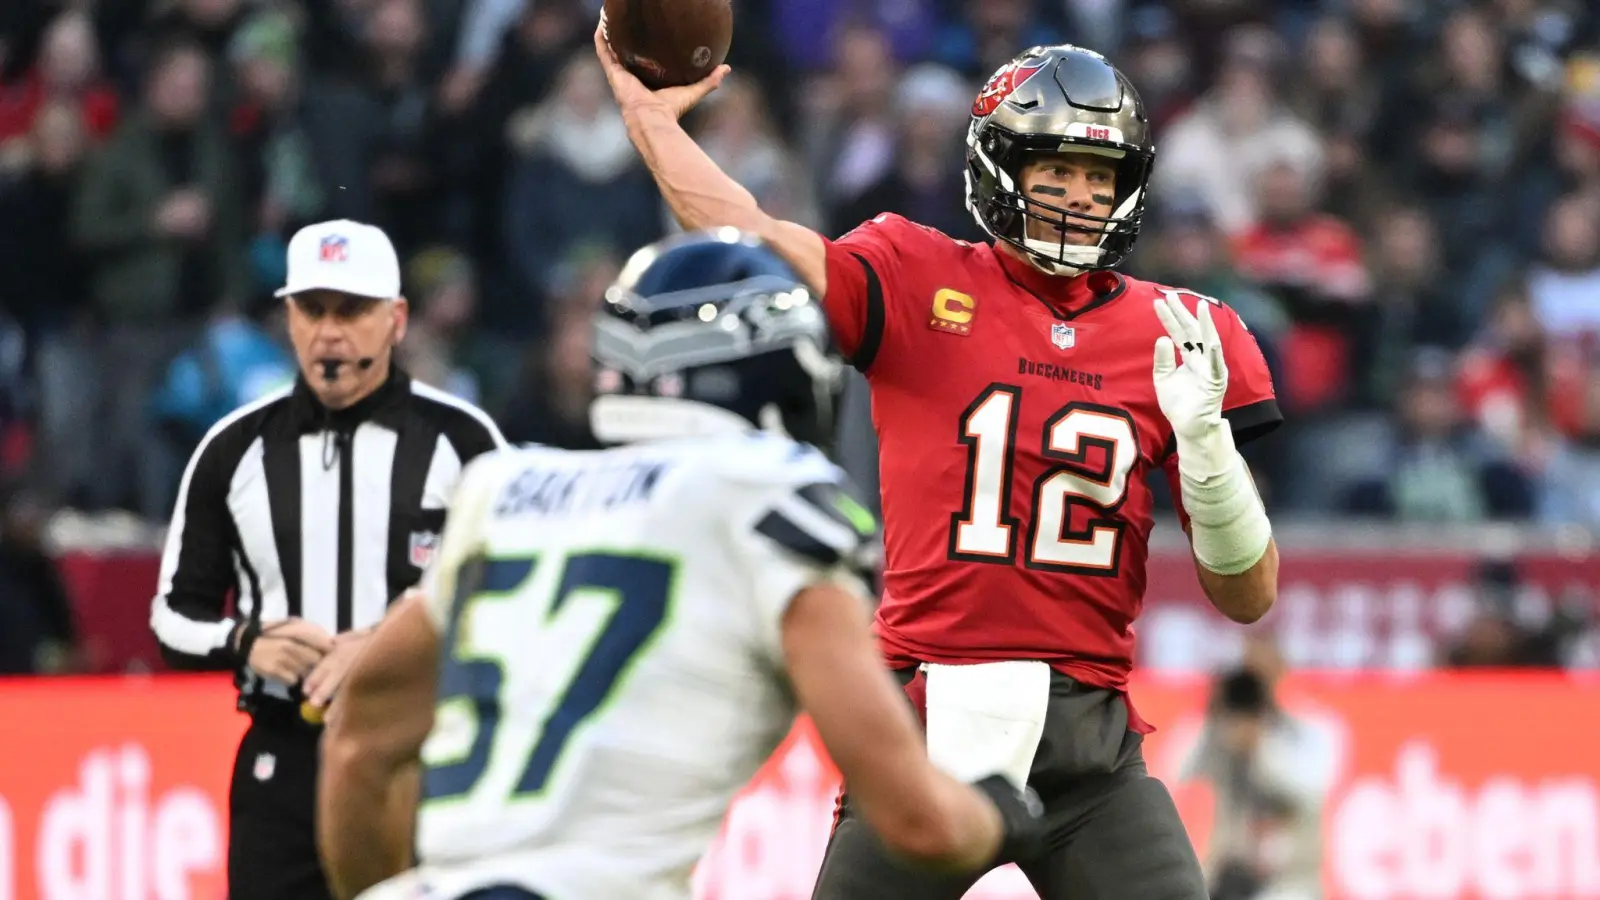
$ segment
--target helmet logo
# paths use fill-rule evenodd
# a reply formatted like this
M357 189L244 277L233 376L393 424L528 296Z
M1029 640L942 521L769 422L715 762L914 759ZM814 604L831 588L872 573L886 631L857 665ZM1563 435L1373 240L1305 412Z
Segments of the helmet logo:
M973 118L982 118L992 114L1009 96L1046 67L1048 61L1043 59L1032 59L1021 63L1015 62L1009 63L994 74L977 96L972 111Z

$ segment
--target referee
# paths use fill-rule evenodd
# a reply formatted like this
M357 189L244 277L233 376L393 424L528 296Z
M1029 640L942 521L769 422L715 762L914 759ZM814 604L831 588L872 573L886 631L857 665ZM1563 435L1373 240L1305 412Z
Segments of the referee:
M230 795L229 900L313 900L330 897L319 863L313 819L321 716L365 639L392 601L418 581L441 532L451 491L468 460L505 443L495 425L481 410L411 379L393 361L394 348L404 336L408 316L395 249L376 227L341 220L307 226L288 245L287 285L281 290L300 373L294 385L240 408L215 425L196 448L183 477L163 556L150 622L167 662L178 669L235 671L240 708L253 717L234 764ZM231 590L237 598L231 615L224 603Z

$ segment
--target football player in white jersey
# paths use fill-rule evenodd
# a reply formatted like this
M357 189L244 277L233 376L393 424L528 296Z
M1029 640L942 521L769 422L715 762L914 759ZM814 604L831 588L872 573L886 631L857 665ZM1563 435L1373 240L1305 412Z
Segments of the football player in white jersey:
M388 617L350 677L324 739L317 832L335 896L443 900L683 900L693 867L719 830L728 803L779 744L802 706L852 787L852 800L890 849L932 867L976 870L1037 842L1037 807L1002 775L964 785L930 764L912 708L881 664L868 624L869 600L862 576L877 548L876 521L852 495L844 474L808 441L825 442L841 380L840 361L829 353L822 311L786 263L751 237L731 232L681 235L636 253L597 314L594 350L600 393L591 410L595 434L615 449L583 453L528 447L488 455L468 466L456 494L437 558L420 588Z

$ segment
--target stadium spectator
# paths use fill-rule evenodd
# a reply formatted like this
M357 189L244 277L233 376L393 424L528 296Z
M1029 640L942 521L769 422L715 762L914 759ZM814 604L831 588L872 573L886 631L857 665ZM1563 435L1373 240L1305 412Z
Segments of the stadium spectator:
M76 629L65 588L42 540L49 512L37 495L8 489L0 503L0 675L67 673L77 668Z
M43 33L35 65L17 80L9 82L0 75L0 153L9 142L20 140L34 130L38 117L49 107L63 105L72 111L82 129L95 141L105 138L116 125L120 103L115 88L101 77L99 50L91 19L86 12L73 10L56 17Z
M974 89L949 69L924 63L905 72L897 85L894 104L897 115L894 143L897 148L890 166L851 200L838 203L832 215L836 231L886 212L898 213L958 238L981 241L983 235L964 206L961 143L965 136L962 126Z
M1481 318L1476 311L1463 308L1462 297L1445 266L1435 224L1425 209L1412 205L1393 206L1377 220L1371 245L1373 282L1384 287L1372 296L1368 328L1352 330L1355 366L1352 371L1356 392L1363 406L1380 405L1383 398L1391 397L1402 382L1414 348L1420 346L1457 350L1471 337L1470 324Z
M1509 451L1519 454L1526 452L1551 421L1550 404L1559 395L1552 377L1558 367L1551 366L1552 350L1532 310L1524 277L1514 277L1503 283L1480 332L1460 356L1458 390L1466 412L1485 433Z
M381 221L392 235L398 250L405 259L441 236L447 224L439 214L442 188L437 176L443 133L437 126L430 75L425 67L428 42L427 24L419 0L382 0L371 4L358 31L361 42L352 50L358 69L320 73L307 90L304 122L314 148L324 184L334 185L322 214L361 221Z
M288 235L316 218L327 202L328 187L321 182L314 145L304 125L301 103L303 74L299 62L299 50L292 20L282 13L265 9L244 21L229 43L228 56L239 88L229 115L229 131L239 151L240 187L246 206L245 218L254 276L250 298L265 297L283 280L283 256Z
M1471 616L1441 661L1443 665L1455 668L1555 667L1563 665L1593 618L1593 606L1586 603L1573 604L1560 597L1552 609L1534 610L1524 603L1525 584L1515 559L1487 557L1478 564L1474 573ZM1586 601L1588 597L1578 596L1577 600Z
M624 255L657 239L664 231L664 217L647 174L640 167L619 113L607 98L605 81L597 60L580 54L565 65L549 98L538 106L524 109L509 124L512 142L522 154L513 169L505 211L506 255L517 268L525 317L535 323L529 332L545 325L544 315L554 314L553 300L559 293L558 268L571 252L585 245L603 246L614 255Z
M1127 44L1122 52L1128 77L1137 84L1156 133L1164 134L1173 120L1187 110L1194 100L1198 91L1197 69L1193 50L1178 29L1178 22L1171 10L1162 5L1141 5L1133 9L1127 29Z
M1290 410L1311 413L1347 399L1355 373L1355 356L1371 324L1371 283L1361 239L1348 223L1318 211L1319 185L1314 174L1289 159L1268 161L1257 177L1255 222L1235 232L1234 255L1241 274L1268 290L1287 311L1293 323L1284 337L1283 352L1297 364L1284 373L1279 393Z
M1600 361L1591 362L1583 376L1581 391L1581 423L1572 440L1558 444L1545 464L1540 502L1540 515L1545 521L1583 526L1600 532Z
M591 335L588 327L594 306L605 289L607 275L615 277L619 268L604 255L573 260L566 268L566 300L557 308L553 325L544 341L530 346L531 351L521 360L522 368L509 396L509 405L502 419L507 439L513 443L538 443L569 450L597 449L601 446L591 431L587 406L593 395L593 376L589 363Z
M151 399L151 415L170 444L170 452L177 458L189 455L207 431L234 410L293 382L294 361L278 335L283 331L281 309L267 328L240 314L222 314L209 321L193 343L173 360ZM177 491L176 482L167 489Z
M897 69L885 36L875 28L853 25L842 30L836 45L836 70L820 80L806 96L807 105L803 147L808 168L815 174L825 219L834 230L850 226L840 224L841 207L857 200L865 190L885 176L891 167L896 153L893 101Z
M29 395L26 356L28 344L25 332L14 319L0 311L0 484L12 484L23 476L34 439L33 431L30 425L31 399Z
M1446 265L1467 299L1468 308L1482 309L1487 298L1473 297L1470 292L1499 282L1517 255L1512 244L1500 238L1505 230L1506 184L1489 162L1492 140L1485 110L1458 96L1446 93L1418 103L1422 109L1418 125L1408 127L1416 134L1415 147L1396 171L1392 180L1407 187L1407 194L1426 208L1438 228Z
M20 169L0 172L0 292L8 318L22 331L25 381L11 406L12 425L21 425L21 414L31 412L32 432L41 447L33 475L35 486L59 498L71 495L73 486L86 484L94 445L82 441L82 433L73 431L96 402L100 386L92 371L81 364L80 341L85 322L86 284L81 257L73 249L70 226L70 209L88 143L81 119L70 106L58 103L42 108L26 141Z
M1045 20L1043 5L1024 0L964 0L959 6L960 12L938 33L932 54L933 58L975 81L981 81L1024 49L1033 46L1061 43L1061 34Z
M770 27L783 49L783 57L800 71L811 72L826 68L832 53L832 44L842 28L857 24L868 24L882 31L899 60L925 59L944 20L941 0L869 0L865 3L836 0L773 0Z
M1557 201L1550 209L1544 232L1543 258L1529 273L1529 292L1534 312L1545 332L1557 339L1600 336L1600 211L1593 196L1570 194Z
M475 272L469 259L452 249L437 246L419 254L407 265L407 283L411 285L414 313L408 328L408 338L399 350L400 362L417 380L475 404L482 404L484 391L482 372L490 361L481 359L474 335L469 329L477 303Z
M1258 216L1254 187L1267 169L1277 162L1293 166L1310 181L1321 177L1325 150L1317 133L1293 113L1279 95L1278 80L1284 64L1275 48L1244 44L1226 61L1213 86L1188 113L1173 122L1162 138L1160 163L1156 167L1151 191L1160 199L1187 189L1205 198L1218 222L1230 233L1240 232L1256 223Z
M101 327L91 354L77 364L97 368L104 408L71 425L72 434L93 434L99 455L88 477L92 495L101 504L123 504L152 519L169 508L176 464L149 425L144 406L159 372L214 309L237 306L248 294L248 273L243 252L244 225L235 155L223 132L208 115L212 66L200 45L182 42L165 45L153 59L143 109L130 115L87 165L75 202L71 227L77 244L88 257L89 305Z
M1347 507L1351 513L1384 516L1407 521L1446 522L1474 522L1486 519L1529 518L1534 511L1533 486L1525 474L1461 416L1450 358L1438 350L1420 350L1398 395L1397 411L1401 423L1385 453L1387 462L1378 470L1387 473L1353 485Z
M820 215L808 172L784 143L771 117L769 104L758 82L744 77L729 77L701 108L698 126L694 130L697 141L718 164L727 168L756 198L764 207L778 210L789 219L815 225L820 224Z

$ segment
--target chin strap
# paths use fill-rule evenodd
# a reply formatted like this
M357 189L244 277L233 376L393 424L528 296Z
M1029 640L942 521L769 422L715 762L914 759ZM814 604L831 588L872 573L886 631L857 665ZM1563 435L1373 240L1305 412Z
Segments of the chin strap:
M1023 254L1025 260L1032 266L1045 274L1060 277L1075 277L1088 270L1059 262L1040 255L1036 252L1030 250Z

